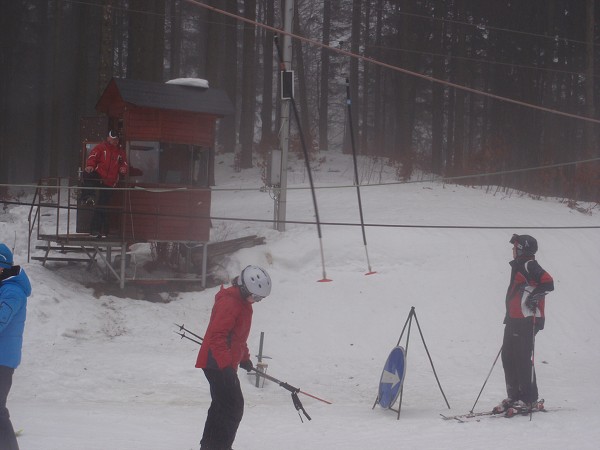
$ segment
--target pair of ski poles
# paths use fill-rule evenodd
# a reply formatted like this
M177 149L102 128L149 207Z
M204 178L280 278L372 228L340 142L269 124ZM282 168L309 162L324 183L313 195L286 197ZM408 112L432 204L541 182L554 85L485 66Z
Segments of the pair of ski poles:
M277 379L253 367L250 370L255 372L257 375L262 377L277 384L281 387L289 391L291 394L292 401L295 408L298 412L299 418L303 421L300 412L302 412L308 420L312 420L304 408L298 396L299 393L307 396L327 404L331 404L331 402L318 397L303 391L298 388ZM175 331L176 334L197 344L201 345L204 338L187 329L184 325L175 324L179 329L179 331ZM192 337L185 334L188 333L194 337Z

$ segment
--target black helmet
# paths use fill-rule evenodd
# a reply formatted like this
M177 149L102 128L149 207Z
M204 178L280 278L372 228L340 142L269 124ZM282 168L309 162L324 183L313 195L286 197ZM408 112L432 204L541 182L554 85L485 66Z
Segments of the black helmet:
M529 235L521 235L513 234L510 243L514 245L516 249L518 257L523 256L533 256L537 252L538 248L537 240Z

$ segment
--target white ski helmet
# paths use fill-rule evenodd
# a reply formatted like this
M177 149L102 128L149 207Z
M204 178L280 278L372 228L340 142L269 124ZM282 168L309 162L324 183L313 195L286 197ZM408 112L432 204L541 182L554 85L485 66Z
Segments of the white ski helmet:
M241 287L249 293L262 298L267 297L271 291L271 281L270 277L266 271L260 267L252 265L250 265L243 269L239 278Z

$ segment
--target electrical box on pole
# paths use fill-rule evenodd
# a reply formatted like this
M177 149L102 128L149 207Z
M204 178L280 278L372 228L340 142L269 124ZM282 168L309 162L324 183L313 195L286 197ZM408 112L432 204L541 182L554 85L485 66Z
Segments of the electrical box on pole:
M288 100L294 98L294 71L281 71L281 100Z
M269 163L267 169L267 180L270 186L274 186L279 187L281 183L281 166L282 150L276 149L271 151Z

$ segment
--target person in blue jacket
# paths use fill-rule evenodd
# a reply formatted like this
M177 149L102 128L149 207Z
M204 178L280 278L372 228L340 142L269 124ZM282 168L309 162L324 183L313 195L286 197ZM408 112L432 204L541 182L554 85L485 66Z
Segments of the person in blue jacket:
M0 450L18 450L19 448L6 404L8 395L12 384L13 373L20 363L26 312L27 297L31 294L31 284L24 270L19 266L13 264L13 252L4 244L0 242Z

